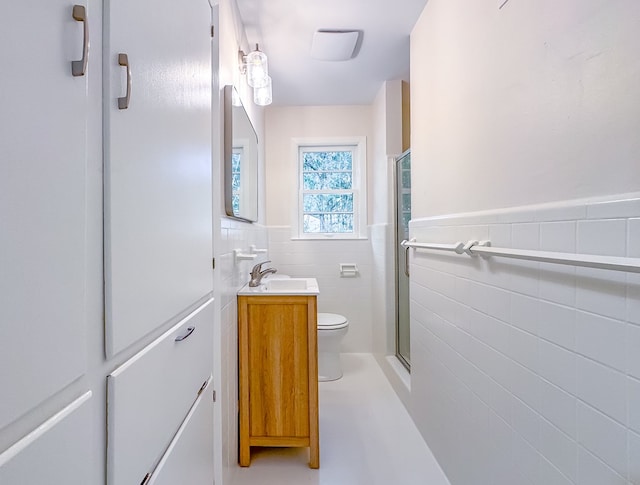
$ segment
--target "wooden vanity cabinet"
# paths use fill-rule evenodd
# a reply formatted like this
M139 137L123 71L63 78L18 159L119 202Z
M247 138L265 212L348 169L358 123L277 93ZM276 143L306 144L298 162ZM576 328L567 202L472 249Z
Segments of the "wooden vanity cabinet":
M238 300L239 344L239 402L240 408L239 465L249 467L251 446L280 447L310 447L309 467L319 468L318 378L317 359L317 312L316 295L293 295L245 296L239 295Z

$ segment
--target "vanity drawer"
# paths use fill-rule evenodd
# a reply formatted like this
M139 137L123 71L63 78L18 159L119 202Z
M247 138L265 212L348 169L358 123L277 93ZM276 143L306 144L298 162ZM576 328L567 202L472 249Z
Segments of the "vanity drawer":
M129 485L142 482L145 476L153 471L197 398L199 390L209 379L212 368L213 299L203 305L118 368L107 379L107 424L108 434L107 457L107 480L109 485Z

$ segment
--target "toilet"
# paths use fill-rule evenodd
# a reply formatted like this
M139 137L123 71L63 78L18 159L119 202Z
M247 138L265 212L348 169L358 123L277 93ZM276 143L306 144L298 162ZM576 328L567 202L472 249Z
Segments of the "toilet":
M348 330L348 320L342 315L331 313L317 313L318 342L318 381L330 381L340 379L343 374L340 359L340 350L341 342Z

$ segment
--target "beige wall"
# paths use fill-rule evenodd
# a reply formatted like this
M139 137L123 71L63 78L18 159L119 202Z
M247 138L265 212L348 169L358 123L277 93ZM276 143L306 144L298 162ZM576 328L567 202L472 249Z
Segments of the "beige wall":
M316 276L322 290L318 302L319 311L343 313L350 321L349 331L343 342L342 350L346 352L373 352L384 354L393 349L393 249L392 231L393 157L402 150L402 87L400 81L389 81L382 85L372 106L326 106L268 107L266 116L267 223L269 227L270 243L269 257L280 272L294 276ZM291 240L297 189L297 159L292 140L298 138L341 138L363 136L367 138L368 240L332 240L309 241ZM339 262L356 263L360 271L358 278L341 278L339 271Z
M413 209L416 217L635 191L640 187L640 95L638 41L640 2L633 0L510 1L499 10L499 2L471 2L464 0L430 0L418 21L411 38L412 153L414 186Z
M268 201L266 219L268 226L292 226L292 205L296 200L296 160L293 156L292 138L348 137L367 136L367 158L371 152L372 144L371 106L297 106L295 107L268 107L266 111L266 170L267 174L266 187L266 196ZM371 202L371 194L367 195Z

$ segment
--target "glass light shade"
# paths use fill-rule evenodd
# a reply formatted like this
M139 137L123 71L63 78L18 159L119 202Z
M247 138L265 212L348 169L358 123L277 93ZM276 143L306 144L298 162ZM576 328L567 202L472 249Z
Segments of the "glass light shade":
M256 49L247 55L245 59L246 63L247 83L254 88L260 88L266 86L268 75L268 65L267 56L262 52L258 50L258 46L256 44Z
M260 106L264 106L268 105L272 103L272 85L271 78L267 75L267 81L266 85L262 87L254 88L254 103Z

